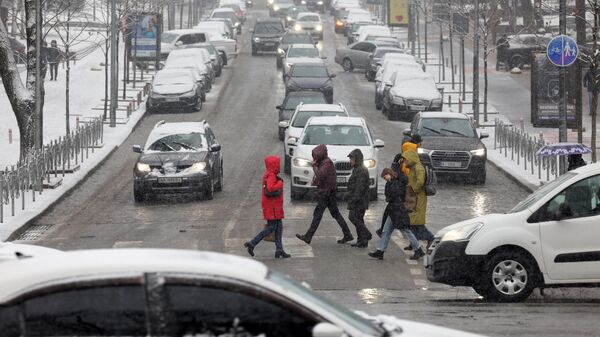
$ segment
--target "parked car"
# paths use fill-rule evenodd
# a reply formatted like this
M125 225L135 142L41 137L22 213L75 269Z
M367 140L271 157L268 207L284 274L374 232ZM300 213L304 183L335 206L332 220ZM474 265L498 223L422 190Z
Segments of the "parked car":
M238 35L242 34L242 23L240 19L238 17L234 9L227 7L223 8L217 8L213 10L210 16L210 18L224 18L229 19L232 21Z
M532 57L532 52L544 51L551 37L551 36L531 34L522 34L508 37L509 43L509 48L505 51L504 57L501 61L509 64L511 68L517 67L520 68L524 65L531 65Z
M383 37L377 37L372 41L379 47L384 47L395 48L404 49L404 47L401 43L398 38L392 36L386 37L381 36Z
M254 28L251 31L252 35L251 39L252 47L251 46L253 56L257 55L259 51L276 51L281 38L285 33L286 31L281 20L273 18L257 18Z
M140 154L133 169L134 189L134 201L143 202L149 196L159 194L168 194L191 193L198 197L205 197L209 200L213 198L215 191L221 191L223 186L223 158L221 152L221 148L209 124L204 121L200 122L182 122L166 123L160 120L151 131L143 148L134 144L133 151Z
M278 110L278 124L279 122L278 131L279 139L283 140L285 132L285 127L281 125L281 122L288 122L295 111L297 106L301 103L308 104L326 104L327 102L325 96L321 92L317 91L294 91L287 94L282 103L275 108Z
M216 78L216 70L213 64L213 59L211 56L209 51L203 48L185 48L181 49L178 49L172 52L166 60L165 67L174 68L178 63L183 64L188 62L188 60L194 60L192 61L204 65L200 67L206 71L207 79L208 86L207 91L209 91Z
M246 20L246 12L241 8L239 4L220 4L221 8L230 8L234 10L236 17L240 20L241 24L244 24Z
M303 102L297 106L293 114L289 120L280 122L279 125L284 131L284 172L289 174L291 169L291 158L294 153L294 148L289 146L288 143L291 139L298 140L308 120L313 117L321 117L342 116L349 117L349 113L343 104L312 104Z
M194 76L196 79L201 78L205 92L209 92L212 87L212 77L210 73L212 67L208 65L196 56L192 54L184 53L188 49L179 49L171 52L168 57L163 69L185 69L194 72Z
M336 49L335 62L343 67L344 71L352 71L355 69L366 69L370 62L369 56L374 52L377 47L377 45L372 42L357 42L348 46L340 47Z
M404 131L404 140L410 140L410 135L417 134L424 140L418 150L422 163L431 167L437 174L461 176L476 184L484 184L486 180L486 169L487 149L480 139L487 138L488 134L483 132L478 135L477 131L472 121L467 115L453 112L423 112L416 115L411 124L410 129Z
M299 13L295 21L294 27L294 31L299 32L306 32L310 34L313 38L317 38L319 40L323 40L323 24L320 15L316 13L306 12L304 13Z
M272 17L277 17L282 19L286 18L290 8L295 5L294 1L292 0L274 0L270 8L269 9L269 15Z
M283 65L283 59L289 47L294 44L310 44L314 45L316 44L312 38L308 33L304 32L300 33L291 32L287 31L282 37L280 41L277 49L276 62L277 68L281 68Z
M410 75L396 76L395 80L391 87L384 91L382 102L382 112L388 119L393 120L398 119L410 122L418 112L427 111L441 111L443 98L432 75L425 73L412 72Z
M380 47L378 44L376 48L369 56L369 62L366 68L365 75L368 81L374 81L376 76L377 71L381 66L381 62L385 54L391 54L396 53L403 54L406 52L402 49L390 47Z
M235 39L228 37L228 34L223 34L223 30L217 27L204 26L202 21L196 26L195 30L205 33L207 37L209 42L214 45L219 52L224 62L224 65L227 65L229 59L235 57L237 54L237 42Z
M200 30L204 28L208 28L212 30L217 29L220 33L223 38L235 39L237 33L236 29L233 25L233 23L230 19L224 18L210 18L205 21L199 22L195 27L195 29Z
M72 250L59 255L29 258L4 263L0 292L0 327L3 337L15 337L28 335L49 337L90 335L115 336L221 336L225 335L250 336L330 337L335 336L362 337L376 337L400 334L404 337L477 337L475 335L432 325L403 320L388 315L372 316L352 311L318 294L307 287L255 260L220 253L165 249L137 249Z
M202 43L193 45L187 47L190 48L197 48L206 50L209 53L212 66L215 71L215 76L220 77L222 73L222 69L224 65L224 61L219 52L211 43Z
M356 22L371 22L373 25L373 18L371 13L367 10L360 8L350 8L344 22L345 22L344 31L344 35L347 37L351 26Z
M324 94L329 104L333 103L333 97L334 91L332 79L335 77L335 74L330 74L325 64L323 63L297 63L292 66L290 70L284 77L286 90L286 95L291 92L296 91L319 91Z
M195 111L201 110L203 104L204 88L201 82L196 80L191 70L187 69L163 69L156 73L152 82L150 92L146 102L146 111L149 113L171 109L191 109Z
M322 64L323 60L321 56L318 49L312 44L294 44L289 47L284 60L283 61L283 75L287 74L293 64L298 63L315 63Z
M373 21L359 21L351 23L347 29L347 44L349 45L355 42L357 42L359 28L365 26L369 26L373 25Z
M392 37L391 30L386 26L374 25L372 26L365 26L361 27L358 31L359 35L358 36L357 41L372 41L378 38L387 37Z
M181 47L207 42L208 38L206 34L197 30L191 29L183 29L179 30L174 30L166 31L161 34L161 58L166 59L171 51Z
M45 256L58 254L62 254L63 252L59 250L51 248L36 245L26 244L21 244L10 242L0 242L0 263L39 256Z
M302 199L307 192L316 188L312 184L314 176L312 168L312 150L321 143L327 145L328 155L336 165L338 191L344 191L347 187L347 182L352 170L347 156L354 149L360 149L364 156L364 164L369 172L369 198L374 201L377 197L378 176L380 172L378 158L379 148L384 147L384 142L378 139L374 140L363 118L353 117L338 117L313 117L308 120L298 140L290 139L287 145L293 148L293 155L291 159L291 196L292 200Z
M409 61L388 63L386 67L381 67L376 76L375 83L375 106L377 110L382 110L384 92L392 86L398 76L411 76L412 73L421 74L422 70L418 64Z

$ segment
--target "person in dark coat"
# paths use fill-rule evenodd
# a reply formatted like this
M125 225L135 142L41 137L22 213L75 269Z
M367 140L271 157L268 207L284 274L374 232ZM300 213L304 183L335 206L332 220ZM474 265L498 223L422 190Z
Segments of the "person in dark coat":
M410 219L407 211L404 206L404 200L408 182L408 178L402 173L396 173L393 169L385 168L381 175L384 180L386 180L385 193L387 204L382 221L384 224L377 251L367 254L371 257L381 260L388 245L394 228L400 230L405 237L409 240L411 247L415 252L419 251L419 254L415 254L411 259L418 259L423 252L417 239L410 228Z
M58 66L62 58L62 52L58 49L56 40L52 40L50 46L46 50L46 62L48 63L50 70L50 80L57 81L58 70Z
M586 165L586 163L583 159L581 154L573 154L568 156L568 171L574 170L578 168Z
M343 238L337 241L339 244L343 244L354 239L345 220L339 210L336 197L337 185L337 173L334 164L328 156L326 145L320 144L312 150L314 179L312 183L316 186L317 192L317 205L314 210L313 217L310 227L305 235L296 234L297 238L309 244L318 228L324 213L325 209L329 209L330 214L337 222L342 230Z
M261 192L262 196L263 219L267 220L267 227L254 238L250 241L243 243L251 257L254 256L254 247L274 231L275 235L275 245L276 247L275 258L288 258L291 256L283 250L282 237L282 219L284 219L283 198L283 181L278 175L280 171L280 156L266 156L265 161L266 171L263 176ZM267 193L274 193L275 195L268 196Z
M350 178L348 180L346 197L348 204L349 218L356 228L358 238L356 242L352 244L353 247L364 248L368 247L368 241L372 239L372 235L364 223L364 216L369 204L369 173L367 169L364 165L364 158L360 149L354 149L348 156L350 159L350 163L353 168Z
M593 103L593 99L594 95L593 90L593 74L591 69L588 69L583 79L583 86L587 89L589 104L589 115L592 115Z

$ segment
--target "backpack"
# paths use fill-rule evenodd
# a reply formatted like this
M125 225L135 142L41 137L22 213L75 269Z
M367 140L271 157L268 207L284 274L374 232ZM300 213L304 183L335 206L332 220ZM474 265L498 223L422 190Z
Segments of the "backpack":
M427 196L434 196L437 192L437 177L435 173L432 168L428 165L424 165L426 178L425 181L425 192Z

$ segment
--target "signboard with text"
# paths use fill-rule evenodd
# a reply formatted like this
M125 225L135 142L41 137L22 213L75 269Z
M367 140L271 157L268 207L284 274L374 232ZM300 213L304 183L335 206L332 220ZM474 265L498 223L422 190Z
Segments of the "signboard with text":
M387 0L388 8L388 25L394 27L407 27L409 23L409 0Z

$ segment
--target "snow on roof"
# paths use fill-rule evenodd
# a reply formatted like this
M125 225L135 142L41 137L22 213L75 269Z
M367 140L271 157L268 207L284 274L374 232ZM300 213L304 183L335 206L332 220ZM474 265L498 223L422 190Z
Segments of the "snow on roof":
M312 44L301 43L297 44L293 44L289 47L292 49L300 48L313 49L318 49Z
M327 111L340 112L344 112L346 108L344 108L338 104L304 104L298 106L298 111Z
M306 125L356 125L362 126L366 124L363 118L357 117L333 116L322 117L314 117L310 118Z
M232 8L228 7L222 7L214 9L212 13L225 12L231 12L235 13L235 12Z
M462 113L454 112L450 112L446 111L438 112L430 111L432 112L421 112L420 115L423 118L438 118L459 119L469 119L470 117Z

